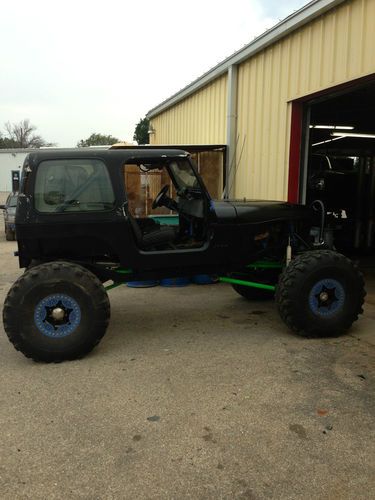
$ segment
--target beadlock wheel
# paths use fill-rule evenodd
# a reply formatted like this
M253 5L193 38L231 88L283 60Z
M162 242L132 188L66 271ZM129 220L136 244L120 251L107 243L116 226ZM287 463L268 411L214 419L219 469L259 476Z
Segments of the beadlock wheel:
M76 330L80 323L81 319L81 310L76 300L65 294L53 294L45 297L36 306L34 314L34 321L37 327L42 334L53 338L61 338L70 335Z
M318 250L308 252L296 257L281 274L276 292L276 300L281 318L295 332L304 336L335 336L345 333L362 312L365 294L363 276L348 258L331 250Z
M25 272L15 283L9 291L4 304L3 315L4 327L9 339L17 350L21 351L24 355L37 361L54 362L79 358L84 356L94 348L105 334L110 315L110 307L107 294L98 278L88 270L78 265L61 261L47 263L33 267Z

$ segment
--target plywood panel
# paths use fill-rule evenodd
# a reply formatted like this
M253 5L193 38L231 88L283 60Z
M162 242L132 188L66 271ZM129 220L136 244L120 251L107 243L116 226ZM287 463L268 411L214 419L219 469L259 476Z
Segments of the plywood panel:
M223 161L222 152L210 151L208 152L200 152L198 161L199 163L199 171L201 176L210 195L214 199L219 199L222 197L223 189Z

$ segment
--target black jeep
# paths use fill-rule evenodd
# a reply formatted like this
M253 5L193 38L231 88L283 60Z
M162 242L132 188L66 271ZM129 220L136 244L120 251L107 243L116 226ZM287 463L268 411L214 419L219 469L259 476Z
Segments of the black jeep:
M362 276L347 258L327 248L323 240L324 228L314 221L318 213L308 207L283 202L212 200L188 153L178 150L145 148L38 152L28 155L24 164L16 218L19 263L26 271L11 288L5 301L3 313L4 326L11 343L27 357L48 362L79 358L91 351L104 335L109 321L110 307L106 290L125 282L206 274L218 276L221 281L231 283L236 291L247 299L256 300L275 296L281 317L290 328L303 335L312 336L338 335L346 331L361 313L365 294Z

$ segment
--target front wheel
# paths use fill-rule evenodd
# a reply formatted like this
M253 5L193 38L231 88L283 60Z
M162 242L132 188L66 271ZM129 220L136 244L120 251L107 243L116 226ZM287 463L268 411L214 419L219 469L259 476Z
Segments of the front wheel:
M99 342L105 333L109 321L110 311L108 296L101 283L90 271L78 265L66 262L51 262L33 267L22 275L11 288L4 303L3 316L4 327L9 339L17 350L36 361L51 362L58 362L82 357L93 349Z
M279 282L276 292L276 300L281 318L292 330L301 335L314 337L335 336L342 334L347 330L363 311L362 309L365 294L363 277L351 261L341 254L327 250L317 250L304 253L293 260L280 276Z

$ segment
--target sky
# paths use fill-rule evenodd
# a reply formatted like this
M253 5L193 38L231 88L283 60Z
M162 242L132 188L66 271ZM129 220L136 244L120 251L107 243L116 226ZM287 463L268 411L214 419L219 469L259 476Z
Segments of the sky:
M92 133L110 134L128 142L132 141L136 123L152 108L181 89L250 41L305 4L307 0L191 0L184 2L169 0L145 0L141 2L121 0L67 0L60 2L42 0L2 2L0 20L0 132L5 122L18 122L27 117L45 140L63 147L74 147L79 140L88 138Z

